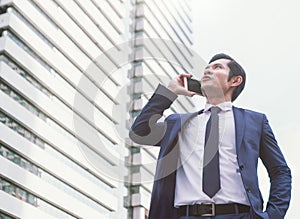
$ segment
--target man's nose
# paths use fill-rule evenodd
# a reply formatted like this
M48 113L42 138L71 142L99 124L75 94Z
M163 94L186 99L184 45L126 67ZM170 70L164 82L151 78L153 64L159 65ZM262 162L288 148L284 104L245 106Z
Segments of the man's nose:
M208 67L206 70L205 68L204 75L211 75L212 73L210 69Z

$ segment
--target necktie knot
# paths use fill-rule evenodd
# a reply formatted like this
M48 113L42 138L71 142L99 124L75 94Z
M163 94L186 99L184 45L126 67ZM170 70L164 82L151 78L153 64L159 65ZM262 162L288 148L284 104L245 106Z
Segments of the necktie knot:
M221 108L217 107L218 106L214 106L209 109L212 115L213 113L214 115L219 113L220 111L221 113Z

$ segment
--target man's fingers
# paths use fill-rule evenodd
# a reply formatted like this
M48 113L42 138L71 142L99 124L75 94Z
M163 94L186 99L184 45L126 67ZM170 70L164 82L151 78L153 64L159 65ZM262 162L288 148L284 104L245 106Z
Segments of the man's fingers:
M178 75L177 76L177 77L172 79L169 83L167 87L176 94L179 94L191 97L195 95L197 93L189 91L184 87L184 78L191 77L192 77L192 74L182 73Z
M184 85L184 78L188 78L192 77L192 74L182 73L177 76L179 84L180 83L183 87Z
M189 77L189 78L193 76L194 75L186 73L182 73L178 75L179 77L179 78L183 79L185 77Z
M178 94L187 96L192 97L197 93L190 91L183 87L179 87L181 88L178 88L177 93Z
M188 96L192 97L197 94L194 92L190 92L190 95Z

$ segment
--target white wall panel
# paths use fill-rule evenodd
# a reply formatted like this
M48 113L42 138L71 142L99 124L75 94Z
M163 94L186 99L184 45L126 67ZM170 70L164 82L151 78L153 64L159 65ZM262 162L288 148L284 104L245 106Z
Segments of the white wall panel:
M6 193L0 190L0 197L1 209L7 212L15 217L25 219L41 218L44 219L58 219L42 211L37 208Z
M181 30L176 26L172 25L172 21L170 17L168 17L166 8L165 11L161 2L158 6L153 0L150 1L148 0L146 2L147 6L144 6L145 10L145 15L150 21L151 22L157 19L160 23L159 25L154 26L158 29L163 28L163 30L169 37L170 35L170 39L175 41L176 42L182 42L186 46L186 50L190 45L191 47L191 43ZM189 51L185 51L190 55L186 56L188 57L191 55ZM152 12L149 11L151 10Z
M52 129L46 124L41 120L37 119L34 115L27 110L9 97L1 92L0 95L1 96L0 100L0 108L12 115L16 119L27 127L27 129L32 130L37 135L41 138L45 140L59 149L64 151L65 148L69 148L69 150L73 150L74 147L79 145L75 145L67 139L60 133ZM113 157L111 153L108 153L101 148L96 148L99 152L102 152L102 157L111 162L118 165L118 157L120 155L115 152ZM81 148L75 147L79 150ZM96 143L98 142L93 142Z
M43 67L27 54L16 45L11 39L7 38L5 41L5 48L0 48L0 49L5 50L9 53L16 58L20 57L22 65L27 66L29 70L38 74L42 73L37 70L44 70L43 74L49 79L44 82L50 87L51 85L51 90L57 92L58 96L64 96L64 100L68 103L70 107L73 107L74 111L77 111L83 114L86 120L95 125L95 127L109 138L110 138L113 143L118 143L120 139L115 132L111 132L108 130L101 124L94 123L94 119L93 116L97 119L99 116L99 112L95 111L93 113L95 114L91 115L85 113L86 107L90 106L89 107L94 110L94 106L84 98L79 93L67 94L64 89L56 79L48 73L48 75ZM89 129L87 130L96 131L93 129L76 114L74 114L74 120L78 121L83 127L87 127ZM78 106L74 105L75 97L79 99L76 100L85 105ZM109 124L111 123L106 117L102 116L104 124ZM90 139L86 139L90 144L96 146L94 142ZM36 77L41 80L46 79L42 77L44 76ZM107 125L107 129L111 127L111 125ZM61 92L58 92L58 89L61 89ZM36 66L36 72L34 66ZM80 134L82 133L77 133Z
M17 184L20 185L28 191L30 191L42 198L42 199L54 204L54 205L58 206L68 212L72 212L79 217L92 219L93 218L97 219L102 218L107 218L102 214L101 214L92 208L66 194L62 191L56 188L52 185L40 179L40 178L16 165L4 158L0 156L0 171L3 176L8 178L13 181Z
M25 83L24 79L19 76L15 72L11 71L7 65L2 62L0 66L1 72L1 77L10 83L20 91L30 99L31 99L34 104L41 107L46 113L57 113L50 116L61 123L65 123L66 127L73 131L74 135L77 134L73 127L72 113L67 113L57 108L55 104L51 101L43 94L34 88L32 85ZM109 148L107 145L107 149L115 156L120 156L113 149L114 146L110 143ZM13 104L19 105L5 96L3 97ZM47 130L53 129L45 124ZM68 143L70 145L74 145L73 141ZM26 111L24 107L19 108ZM53 131L55 134L56 132L54 129ZM41 120L38 122L43 123ZM61 137L65 139L65 137L63 136ZM68 138L65 140L70 140ZM35 119L39 120L38 118ZM105 158L108 159L108 157ZM29 113L31 112L26 112Z
M30 4L26 1L18 0L14 0L14 5L22 14L25 17L52 43L68 57L72 57L73 55L72 51L76 51L75 55L76 54L80 55L80 51L78 51L78 45L82 52L90 57L90 62L86 62L86 64L79 67L85 70L92 62L93 58L94 59L103 53L97 45L100 45L105 48L105 45L107 45L107 49L112 47L104 40L96 43L96 44L90 39L87 36L83 31L78 28L78 26L74 25L74 29L70 29L71 33L67 32L62 32L62 30L58 29L52 24ZM53 15L53 19L63 20L64 18L59 17L62 12L61 9L57 8L53 1L44 1L40 2L35 2L43 9L52 11L52 14L48 15ZM97 72L104 75L103 77L107 77L98 68ZM80 63L81 59L72 59L76 62ZM83 53L80 57L84 57ZM113 79L114 83L118 83Z
M0 137L2 141L11 147L23 156L39 166L41 168L45 170L69 185L73 187L96 200L104 206L111 210L116 210L117 206L117 198L113 194L113 188L110 193L104 189L92 182L87 179L59 160L46 152L32 143L28 141L1 123L0 124Z
M192 34L191 27L191 22L186 22L185 24L179 16L182 16L182 10L176 10L176 8L177 7L173 6L178 4L177 1L174 1L170 3L168 1L164 0L161 2L158 3L162 3L165 7L169 13L169 14L174 18L170 19L172 25L179 27L180 27L181 31L185 34L186 34L188 39L192 42L190 38L191 34ZM187 24L189 27L189 28L186 26ZM159 2L156 0L155 0L155 1Z
M124 4L122 5L117 3L117 1L103 0L91 0L96 6L97 7L101 8L101 12L105 12L106 16L109 18L111 23L113 23L122 33L124 30L124 24L122 19L123 18L118 15L120 15L124 17L125 13L124 8ZM76 0L84 3L87 1L81 0ZM118 9L120 10L121 14L115 12L119 12Z
M114 29L111 28L109 31L114 31L110 33L112 34L111 35L108 39L107 36L107 32L106 30L105 34L99 29L97 25L101 25L101 30L102 28L102 23L100 22L95 24L90 18L91 14L86 14L81 8L83 4L77 3L76 5L75 1L67 0L63 0L65 1L57 1L58 4L65 10L68 15L77 26L81 27L88 36L95 42L101 41L104 37L105 41L103 43L103 49L107 49L117 43L115 41L119 38L120 38L119 34L116 33ZM106 19L105 20L108 24L107 26L111 27ZM63 22L62 24L65 29L65 25ZM85 4L89 2L91 1L85 1ZM116 37L118 38L113 38Z
M93 20L97 22L97 25L100 25L106 33L109 33L113 41L117 42L119 43L121 39L120 33L123 29L121 26L116 28L114 28L115 24L113 24L110 20L105 17L104 12L105 14L109 11L102 10L103 3L100 7L101 11L95 7L95 5L90 1L77 0L76 2L80 5L80 7L84 8L86 12L90 12L92 13L88 13L93 19ZM71 14L75 15L75 13L82 13L80 12L75 10L75 7L73 7L71 0L64 0L66 1L61 0L57 0L58 3L66 10ZM88 27L90 26L85 26L85 28ZM78 21L79 23L83 21ZM104 3L105 5L105 1L103 1ZM89 32L88 28L87 29Z
M11 12L9 19L9 23L10 27L16 32L18 36L22 39L41 57L51 66L75 85L79 84L80 80L84 80L85 77L81 71L77 68L59 51L54 49L50 49L43 41L43 40L36 35L30 28L21 21ZM74 60L80 67L84 71L88 69L93 64L91 60L83 55L78 48L73 46L73 49L69 53L73 55ZM109 78L103 74L101 70L98 67L93 73L92 77L98 86L102 86L101 82ZM89 86L90 86L97 90L98 89L95 85L90 82ZM110 86L117 90L113 82L110 82ZM60 44L64 45L64 38L60 38L61 43ZM72 48L66 44L66 48ZM81 91L86 93L86 90ZM87 95L92 96L87 93ZM82 87L78 87L79 89Z

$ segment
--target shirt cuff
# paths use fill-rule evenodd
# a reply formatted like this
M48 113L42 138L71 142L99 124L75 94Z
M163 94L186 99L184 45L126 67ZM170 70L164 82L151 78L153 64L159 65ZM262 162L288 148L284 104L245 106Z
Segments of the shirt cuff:
M159 95L163 96L168 99L172 102L179 96L173 92L164 86L165 85L159 84L155 91L155 94L159 94Z

